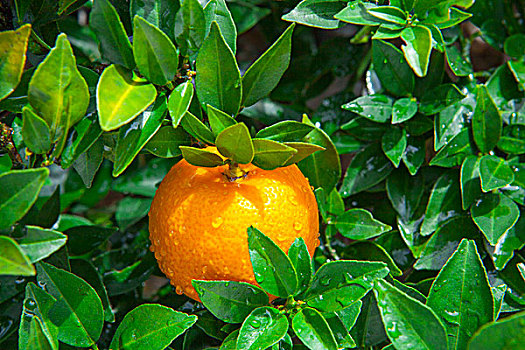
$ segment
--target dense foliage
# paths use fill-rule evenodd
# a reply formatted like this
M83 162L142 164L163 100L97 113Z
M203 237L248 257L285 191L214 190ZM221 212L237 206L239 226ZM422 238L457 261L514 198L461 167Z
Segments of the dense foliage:
M0 347L6 349L147 349L344 349L519 349L525 342L525 185L525 3L521 0L305 0L301 1L229 0L13 0L0 4L0 310ZM296 163L314 187L321 219L321 244L312 260L300 238L285 253L254 226L246 230L250 254L259 287L237 281L193 281L203 304L178 294L159 270L149 240L147 213L159 182L181 157L198 166L224 165L225 160L201 147L214 144L230 163L250 163L269 169ZM279 297L270 304L266 292Z

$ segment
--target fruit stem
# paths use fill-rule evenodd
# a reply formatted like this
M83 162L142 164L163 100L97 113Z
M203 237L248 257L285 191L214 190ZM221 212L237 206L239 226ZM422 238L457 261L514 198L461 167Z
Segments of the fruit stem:
M231 161L229 162L228 163L228 168L224 174L228 179L228 180L232 182L242 178L246 177L247 173L247 172L242 169L241 168L237 162Z

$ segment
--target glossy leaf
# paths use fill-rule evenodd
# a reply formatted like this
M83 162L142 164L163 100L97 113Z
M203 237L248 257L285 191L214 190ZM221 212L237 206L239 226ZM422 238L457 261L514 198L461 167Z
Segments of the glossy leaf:
M215 138L211 130L200 120L188 111L181 120L180 124L184 129L187 132L198 140L204 143L211 144L215 144Z
M158 157L167 158L179 157L182 153L179 148L179 146L190 146L191 144L190 135L185 132L182 127L174 128L171 126L165 126L160 128L144 147L148 151Z
M94 0L93 8L90 14L89 21L90 27L96 35L100 43L100 49L102 56L112 63L121 65L129 69L133 69L135 65L132 48L123 25L115 8L109 0Z
M98 139L93 145L84 152L80 154L73 164L74 169L75 169L82 179L82 180L87 188L91 187L95 176L103 160L104 145L102 140Z
M254 227L248 227L248 247L256 281L268 293L285 298L294 294L298 286L298 282L295 269L289 257L268 237Z
M205 150L192 147L183 146L179 146L180 151L181 150L183 158L191 164L196 166L213 167L219 166L224 164L223 158L216 154Z
M418 104L414 99L410 98L402 98L395 101L393 106L392 113L392 124L396 124L404 122L414 117L417 112L418 108Z
M242 86L240 72L235 58L231 50L226 43L221 33L217 22L213 22L209 34L203 43L196 60L196 69L199 73L196 78L196 89L199 100L203 106L210 105L231 115L236 115L240 107L242 91Z
M0 33L0 100L4 99L12 93L20 82L26 59L26 52L31 31L31 25L26 24L14 31L7 30Z
M515 79L519 85L521 89L525 89L525 65L521 62L510 61L509 60L508 65Z
M374 68L377 73L379 79L384 87L396 96L403 96L413 92L415 84L415 79L414 74L407 62L401 51L393 45L382 40L373 40L372 51L372 57Z
M115 219L119 228L123 230L136 223L146 216L149 212L152 201L150 198L140 198L126 197L118 203L117 209L115 215Z
M173 127L177 127L180 123L182 118L189 109L193 96L193 85L190 80L177 86L171 93L169 97L168 103L169 113L171 117Z
M433 166L452 167L461 165L464 160L467 156L477 153L472 143L470 133L468 129L465 129L460 132L445 145L434 157L430 162L429 165Z
M466 96L453 84L443 84L431 89L424 93L421 99L419 109L420 112L426 115L430 115L438 113L445 109L447 107L453 104L462 100Z
M384 123L388 122L392 115L393 100L389 97L385 95L376 95L362 96L342 106L343 109L353 112L375 122Z
M374 280L385 277L389 271L386 264L382 262L356 261L347 260L341 260L327 263L321 266L314 276L313 280L310 287L307 291L304 298L308 305L324 312L337 311L346 308L366 295L373 285Z
M165 96L160 95L157 99L154 104L131 122L121 127L119 131L115 153L114 168L112 174L115 177L120 175L129 165L141 150L160 128L165 116L167 112L167 102Z
M156 93L155 87L151 84L144 82L139 82L133 78L133 73L115 65L111 65L105 69L100 78L97 88L97 103L100 125L103 131L110 131L118 128L128 123L141 113L155 101Z
M473 95L469 95L468 97L461 101L447 107L438 114L434 116L434 150L438 151L444 146L450 142L452 138L459 134L466 125L466 115L475 108L475 100Z
M447 334L443 325L436 315L431 309L420 302L404 293L397 288L382 280L379 280L375 282L374 291L385 329L388 337L396 348L404 348L409 347L425 349L448 349L447 342Z
M341 26L338 20L333 17L342 10L345 3L337 0L302 0L293 10L282 17L283 20L297 23L313 27L328 29L335 29Z
M45 229L35 226L28 226L25 227L25 234L21 237L17 239L19 246L32 263L36 262L47 257L62 247L67 242L67 236L57 231Z
M61 156L61 164L62 168L69 168L78 157L92 146L98 139L101 135L103 131L101 130L97 115L95 115L83 119L74 126L70 135Z
M402 157L403 162L412 176L416 175L416 174L425 161L426 151L426 146L425 139L421 137L409 137L407 141L407 146L405 151Z
M523 324L525 317L525 312L521 312L497 322L493 322L485 325L474 334L468 345L468 350L481 350L513 348L519 347L525 340L525 336L523 330Z
M289 326L288 319L276 309L271 307L261 307L252 311L243 323L237 340L237 348L249 350L262 349L268 348L280 341L285 336Z
M302 292L309 287L312 278L313 272L312 260L310 256L306 245L303 238L299 237L294 240L288 251L288 255L296 271L298 280L298 289L297 294Z
M264 291L257 287L244 282L228 281L207 281L193 280L192 284L195 288L201 301L212 314L221 320L230 323L241 323L254 309L268 304L268 296Z
M77 346L86 347L92 345L99 337L101 333L103 324L103 309L101 301L94 289L82 279L64 270L55 267L46 263L37 263L37 278L40 283L45 283L47 291L58 301L51 308L48 313L48 317L53 324L60 325L58 332L58 339L63 342L73 346Z
M35 275L35 269L30 260L18 244L18 243L8 236L2 236L0 238L0 271L2 271L2 275L14 275L31 276Z
M483 233L491 245L495 245L500 237L506 233L516 222L520 215L518 206L509 198L499 193L487 193L471 207L470 211L474 222Z
M325 318L316 310L312 308L304 308L293 317L292 324L293 329L298 338L310 349L319 350L323 349L328 350L334 350L338 349L336 340Z
M268 127L262 129L256 134L256 138L262 138L282 142L288 142L297 141L301 140L313 130L316 129L311 125L291 120L286 120L274 124Z
M473 136L476 143L481 152L486 153L493 149L496 145L500 137L502 129L502 120L500 114L485 85L481 85L477 87L476 106L472 119L472 126Z
M525 153L525 126L521 125L509 125L504 128L502 134L497 144L497 148L503 151L508 154L512 154L519 155Z
M49 127L45 121L36 114L34 112L31 108L26 106L23 109L22 113L23 117L22 134L24 141L34 153L39 154L47 153L51 147L51 137Z
M375 17L388 22L398 24L402 26L407 22L407 16L405 12L398 8L393 6L379 6L377 7L373 7L367 10L368 13Z
M382 138L381 146L385 154L396 168L398 167L402 157L405 152L407 145L406 129L392 127L386 131Z
M43 185L49 174L48 168L39 168L37 169L16 170L0 174L0 187L4 189L0 193L0 228L6 228L22 218L31 207L36 200L39 193Z
M525 230L523 226L525 223L525 217L520 214L520 217L514 226L502 235L498 240L496 244L492 258L495 266L497 270L502 270L506 265L512 258L514 256L515 252L521 249L525 246Z
M368 260L369 261L378 261L386 263L391 275L396 276L401 276L403 273L397 266L393 259L383 247L371 240L364 240L360 241L354 242L337 252L342 259Z
M386 184L387 195L393 207L401 218L407 221L414 216L423 196L424 190L424 183L422 175L411 176L403 170L394 171L387 179Z
M177 11L180 9L180 4L179 0L130 0L130 13L132 18L136 15L138 15L146 20L160 29L173 40L174 38L174 30Z
M197 320L197 316L193 315L189 315L158 304L144 304L139 306L127 313L114 334L113 339L110 345L110 349L142 349L146 347L153 349L162 349L168 346L175 339L193 325Z
M472 334L483 325L493 320L494 306L491 289L489 285L486 272L474 242L463 239L455 252L442 269L433 283L427 300L427 304L445 324L448 336L449 349L465 349Z
M188 57L194 55L199 49L205 37L206 27L206 23L204 11L199 1L197 0L186 0L181 2L181 7L177 14L174 29L177 44L180 50L181 55Z
M285 142L284 144L289 147L294 149L295 151L291 158L290 158L285 162L284 166L288 166L292 164L295 164L310 156L317 152L326 150L326 148L312 143L300 142Z
M479 169L479 173L481 181L481 187L484 192L489 192L496 189L504 187L510 184L514 181L514 171L508 166L504 160L496 156L488 155L480 158Z
M348 6L343 9L334 16L335 18L345 22L359 25L363 25L376 26L385 22L367 11L369 10L377 8L376 4L367 2L359 1L355 1L348 3Z
M481 187L480 173L479 168L480 162L480 158L473 155L466 157L461 167L460 180L461 187L462 205L463 210L467 210L482 194Z
M207 113L208 119L212 132L217 136L225 129L236 124L235 119L223 112L210 105L207 105Z
M340 233L345 237L356 240L362 240L372 238L378 236L383 233L389 231L393 228L373 218L372 214L368 211L364 209L351 209L336 217L335 225Z
M334 313L326 313L322 314L328 324L331 331L335 338L339 348L351 348L357 346L355 342L351 336L348 330L337 313L333 312Z
M92 225L81 225L69 228L63 232L68 236L67 245L69 249L69 254L72 256L79 256L88 253L106 241L110 236L116 232L116 229L96 226Z
M242 106L250 106L267 95L276 87L284 73L288 67L290 61L292 34L296 24L291 24L288 28L272 45L267 51L262 54L248 69L242 78Z
M236 162L243 164L247 164L251 162L254 156L254 148L248 128L244 123L239 123L228 127L220 132L216 139L216 144L217 148L222 155Z
M209 33L212 22L216 21L219 26L224 37L226 42L234 54L236 53L236 47L237 31L235 23L229 10L225 0L210 0L204 8L204 14L207 26L204 37L206 37Z
M282 166L297 153L296 149L275 141L264 139L253 139L254 155L252 163L261 168L267 170L272 170Z
M178 61L176 58L178 55L175 47L167 35L162 32L159 28L151 24L141 17L136 14L134 21L133 53L137 66L142 74L151 82L158 85L164 85L173 80L177 71Z
M453 171L445 172L435 183L430 196L427 206L424 219L421 228L421 234L424 236L428 235L435 231L443 222L452 217L460 214L462 210L461 205L459 182L457 180L457 173Z
M402 47L403 52L408 63L416 75L420 77L426 76L429 63L430 55L432 48L432 37L431 32L427 27L421 26L413 26L403 30L401 37L405 43Z

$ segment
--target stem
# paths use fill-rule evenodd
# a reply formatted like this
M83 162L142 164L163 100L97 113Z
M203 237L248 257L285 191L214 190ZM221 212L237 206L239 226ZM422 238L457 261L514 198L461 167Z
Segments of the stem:
M43 47L48 50L51 50L51 47L45 42L33 31L31 31L31 35L36 42Z
M237 162L231 161L230 161L228 165L228 170L224 173L227 178L231 181L235 181L239 179L244 178L247 174L247 172L240 168L239 164Z
M92 348L94 350L99 350L98 345L97 347L96 343L93 343Z
M327 226L325 226L325 228L323 232L324 247L329 254L332 259L335 260L340 260L340 258L337 253L335 249L331 247L331 239L330 235L327 234Z

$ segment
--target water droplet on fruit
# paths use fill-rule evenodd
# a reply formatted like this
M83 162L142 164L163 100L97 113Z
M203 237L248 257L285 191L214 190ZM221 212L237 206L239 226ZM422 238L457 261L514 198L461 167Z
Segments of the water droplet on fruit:
M208 267L206 265L202 267L202 272L203 276L206 274L207 270Z
M302 229L302 225L301 223L297 221L297 222L294 223L294 229L298 231Z
M183 290L181 286L176 286L176 292L178 295L182 295L183 294Z
M261 322L259 320L255 319L250 322L250 324L251 326L256 329L260 328L261 324Z
M212 226L215 228L219 228L222 224L223 222L223 218L219 216L220 217L216 217L212 222Z
M295 197L294 196L290 196L289 199L290 203L294 205L297 205L298 203Z

